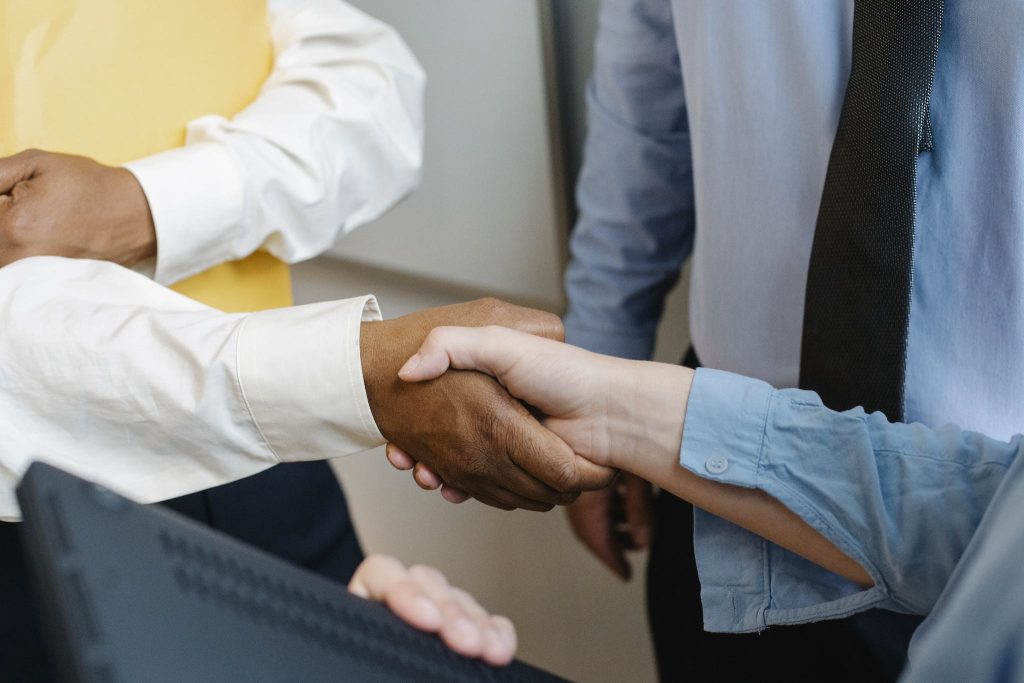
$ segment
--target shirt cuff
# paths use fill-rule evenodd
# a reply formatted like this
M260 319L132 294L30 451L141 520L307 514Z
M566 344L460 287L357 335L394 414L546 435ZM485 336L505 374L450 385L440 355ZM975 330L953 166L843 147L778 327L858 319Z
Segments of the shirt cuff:
M775 624L793 624L847 616L883 603L886 595L878 588L865 589L727 521L698 509L695 513L693 541L700 583L705 630L720 632L754 632ZM814 526L814 513L805 502L767 481L761 473L761 458L775 426L772 422L773 406L778 392L765 382L720 371L699 368L695 375L688 402L679 464L703 478L746 488L763 489Z
M253 419L268 445L282 462L333 458L367 450L386 443L372 416L364 385L359 346L361 322L382 319L375 297L369 296L252 313L246 320L239 335L237 353L240 385Z
M244 205L244 182L236 164L222 144L215 142L198 142L140 159L123 165L137 178L148 200L156 231L157 249L154 278L159 283L169 285L201 272L230 259L232 242L241 225Z

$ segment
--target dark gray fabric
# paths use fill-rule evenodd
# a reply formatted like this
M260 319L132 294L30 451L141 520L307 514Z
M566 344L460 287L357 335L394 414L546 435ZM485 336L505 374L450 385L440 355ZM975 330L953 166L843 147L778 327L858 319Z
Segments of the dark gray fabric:
M800 387L816 391L828 407L841 411L857 406L884 412L891 421L903 419L906 352L912 278L917 158L921 149L934 145L928 130L928 111L942 23L944 0L857 0L854 13L852 66L838 128L829 163L812 250L806 293L800 376Z

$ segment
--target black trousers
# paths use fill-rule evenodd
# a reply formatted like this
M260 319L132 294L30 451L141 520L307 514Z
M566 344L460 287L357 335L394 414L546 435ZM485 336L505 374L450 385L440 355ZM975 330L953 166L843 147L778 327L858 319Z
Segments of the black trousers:
M334 580L347 583L362 558L362 550L350 520L345 498L329 465L324 462L304 462L281 465L243 480L167 502L167 506L232 536ZM15 524L0 523L0 679L6 683L50 682L56 680L48 666L48 656L39 627Z
M655 532L648 563L647 580L647 607L660 680L667 682L741 682L769 679L800 681L858 682L895 680L903 664L909 637L919 620L876 610L858 619L831 620L796 626L774 627L757 634L716 634L704 632L699 582L691 539L693 531L693 507L675 496L661 491L655 502ZM682 363L689 367L700 367L692 348Z

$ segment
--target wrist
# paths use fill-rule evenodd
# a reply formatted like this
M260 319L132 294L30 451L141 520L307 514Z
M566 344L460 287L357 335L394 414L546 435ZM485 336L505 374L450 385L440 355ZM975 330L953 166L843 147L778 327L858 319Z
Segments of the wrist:
M624 365L620 371L629 379L619 384L625 389L613 395L615 417L609 420L614 445L609 465L646 478L655 469L661 469L668 463L676 463L679 456L687 401L693 376L692 369L679 366L643 361L619 361Z
M359 344L364 386L371 413L383 436L387 439L389 430L386 424L386 410L382 407L388 393L388 388L392 381L397 381L397 367L392 373L389 358L394 354L389 351L389 337L394 336L387 334L387 323L382 321L361 322Z
M118 234L111 237L117 256L115 260L119 261L122 265L131 266L145 259L155 257L157 250L157 238L154 222L148 201L141 185L131 172L123 168L110 168L116 189L116 199L111 205L119 207L121 214L118 220L113 222L118 228Z

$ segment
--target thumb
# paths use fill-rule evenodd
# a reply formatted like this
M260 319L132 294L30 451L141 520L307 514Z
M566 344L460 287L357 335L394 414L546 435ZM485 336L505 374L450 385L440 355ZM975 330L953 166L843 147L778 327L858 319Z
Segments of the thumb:
M500 378L504 369L510 367L519 353L523 344L535 338L528 334L496 326L481 327L437 327L428 334L420 348L399 370L399 377L406 382L419 382L437 378L450 368L479 371Z

